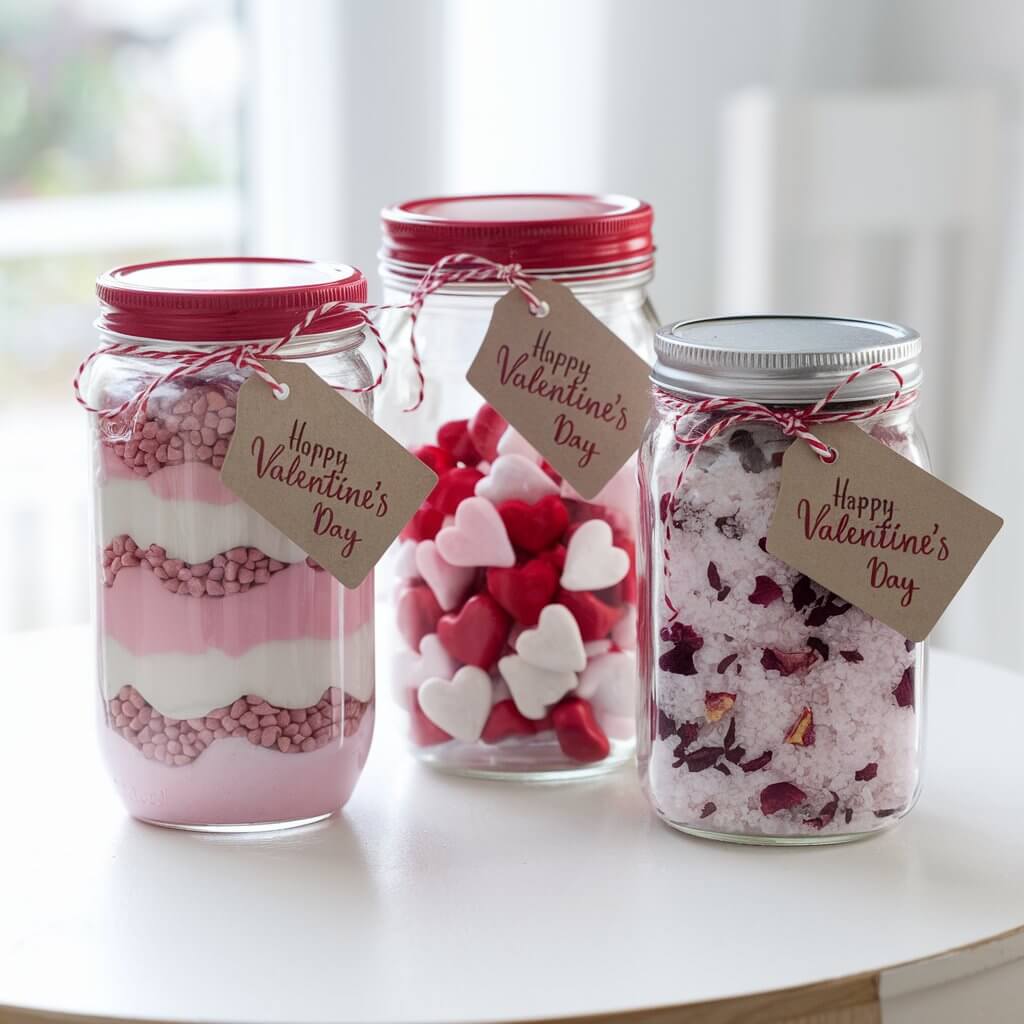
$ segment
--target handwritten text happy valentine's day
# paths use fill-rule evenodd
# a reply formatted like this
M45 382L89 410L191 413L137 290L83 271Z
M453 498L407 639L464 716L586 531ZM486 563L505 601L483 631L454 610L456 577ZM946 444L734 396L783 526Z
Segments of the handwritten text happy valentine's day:
M623 432L630 422L620 393L610 400L593 396L589 390L590 363L551 345L551 330L540 330L531 351L520 353L513 359L509 345L502 343L497 352L500 383L551 402L573 413L561 411L554 417L552 443L578 452L578 466L584 469L600 451L596 439L587 433L588 419Z
M925 558L933 557L941 563L950 557L949 543L946 536L940 533L940 524L935 521L930 532L917 534L904 531L901 523L895 520L897 509L894 499L872 495L857 495L850 493L848 477L837 477L831 502L821 504L815 511L806 496L797 502L797 515L806 539L829 543L853 545L877 551L886 551ZM865 562L871 588L902 590L901 607L909 607L919 587L912 575L902 575L891 572L887 560L874 553Z
M256 462L256 474L259 479L269 478L285 486L318 495L323 499L312 506L312 530L318 536L326 536L340 541L339 557L349 558L362 538L356 528L345 524L345 508L353 507L373 512L379 518L388 513L388 497L379 480L371 487L361 487L350 482L347 473L349 458L348 453L331 445L306 438L307 421L295 419L286 442L269 443L261 434L254 435L250 451Z

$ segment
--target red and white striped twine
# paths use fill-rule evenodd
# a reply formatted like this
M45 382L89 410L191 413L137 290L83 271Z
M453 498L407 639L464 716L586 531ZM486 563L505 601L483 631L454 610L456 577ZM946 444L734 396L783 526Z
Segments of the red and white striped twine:
M676 441L690 452L676 479L666 509L663 557L663 574L665 578L664 600L671 613L669 621L673 621L679 613L668 595L668 579L670 575L670 556L669 543L672 525L672 507L688 472L702 447L737 424L755 422L774 423L785 436L805 441L825 464L834 463L838 457L837 451L817 437L811 427L822 424L866 421L913 404L917 396L916 391L903 392L904 379L896 369L883 363L876 363L851 373L814 404L804 407L771 407L744 399L730 397L685 401L663 392L657 397L676 412L673 428ZM896 389L887 401L878 405L847 410L837 409L828 411L827 407L841 390L863 375L882 370L892 375L896 382ZM680 436L680 423L686 416L722 413L728 414L714 421L706 430L694 435Z
M443 257L427 269L412 291L409 304L411 326L410 345L419 380L419 393L417 399L408 411L413 411L422 403L424 395L424 379L416 339L417 322L425 300L430 295L444 287L452 284L495 281L516 288L525 298L532 314L539 315L547 309L546 305L530 287L531 277L525 274L519 263L502 264L471 253L454 253Z
M275 379L265 363L293 359L312 358L341 351L346 345L305 356L281 352L319 318L331 312L353 313L359 327L365 327L374 337L381 355L382 367L371 385L353 388L331 384L336 390L360 393L372 391L382 383L388 367L388 352L378 328L371 318L371 313L387 307L364 305L353 305L333 300L312 309L280 339L266 343L238 343L202 349L140 343L116 343L104 344L89 354L78 367L72 382L76 401L85 409L106 421L118 421L131 410L134 416L143 414L153 390L168 382L220 364L230 364L239 369L249 369L269 386L279 398L287 398L288 388ZM91 406L82 395L81 387L84 374L92 362L103 354L173 362L179 365L154 379L141 391L114 408L99 408Z

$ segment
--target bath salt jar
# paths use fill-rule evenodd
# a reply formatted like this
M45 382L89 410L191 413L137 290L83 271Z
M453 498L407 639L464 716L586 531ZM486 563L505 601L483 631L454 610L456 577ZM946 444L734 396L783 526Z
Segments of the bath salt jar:
M766 536L780 487L782 455L794 441L773 422L736 422L695 450L679 441L701 436L729 411L680 411L683 403L720 398L743 399L776 409L805 409L842 384L826 411L850 413L860 429L924 469L929 458L913 413L920 373L920 338L907 328L885 323L809 317L738 317L680 323L657 332L652 414L640 453L642 508L639 563L642 582L639 641L642 697L638 722L638 764L643 787L656 813L671 826L693 835L744 843L797 845L844 842L889 829L910 810L919 794L925 650L766 552ZM896 370L903 378L901 408L866 416L892 397L897 386L892 373L867 370L877 363Z
M374 727L373 575L349 591L222 483L220 469L233 434L239 388L252 371L223 360L162 379L181 365L180 355L281 339L308 311L330 301L362 303L366 296L366 278L353 267L297 260L253 259L191 259L120 267L98 278L100 348L88 371L82 397L93 409L112 410L155 384L145 401L113 420L90 414L96 574L95 606L101 743L108 769L127 810L135 817L162 825L211 830L240 830L303 824L326 816L345 804L363 768ZM351 389L365 388L374 378L361 350L361 319L342 308L321 317L279 351L279 357L303 361L325 381ZM373 413L370 394L343 392L368 417Z
M509 280L494 269L517 265L526 279L542 278L564 284L585 307L649 363L655 321L645 289L653 274L652 209L643 201L618 195L482 195L415 200L384 209L381 272L386 304L406 305L431 268L444 279L425 299L416 319L415 336L424 379L422 385L411 365L390 374L386 428L440 475L439 483L407 528L393 563L398 652L392 670L395 697L408 714L410 745L421 761L462 774L529 780L580 777L612 769L631 756L634 744L635 666L635 578L633 572L636 498L635 457L590 501L584 500L468 383L465 376L484 338L496 302L509 291ZM482 496L496 507L515 558L471 569L447 563L435 541L465 502ZM567 549L580 525L595 518L608 523L607 541L629 555L629 570L613 584L597 590L570 591L560 585ZM520 651L522 633L537 630L541 613L552 606L547 621L558 624L567 655L560 677L538 676L527 663L507 660ZM395 310L381 322L391 351L405 352L410 332L409 310ZM449 682L448 699L420 699L439 679ZM518 667L532 675L510 685L508 675ZM472 279L448 272L473 270Z

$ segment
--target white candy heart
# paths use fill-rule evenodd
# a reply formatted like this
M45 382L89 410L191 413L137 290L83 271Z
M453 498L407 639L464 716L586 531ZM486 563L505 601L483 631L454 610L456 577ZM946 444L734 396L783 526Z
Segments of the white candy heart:
M427 678L436 677L450 678L457 668L458 664L448 653L441 643L437 634L428 634L421 639L419 655L414 652L408 651L397 652L392 660L392 693L397 704L408 709L411 705L410 696Z
M559 488L536 463L521 454L500 455L492 464L490 473L475 484L475 494L495 504L512 499L516 499L532 504L549 494L557 494Z
M584 648L587 658L590 659L607 653L611 650L612 642L610 639L602 639L591 641L584 644Z
M589 700L596 706L615 716L628 716L635 712L636 678L636 668L634 655L623 652L612 652L592 659L581 675L577 692L579 696Z
M533 462L539 462L541 457L535 448L514 428L509 426L502 435L497 444L497 450L500 455L520 454Z
M444 558L433 540L425 540L418 544L416 552L416 565L420 575L430 587L443 611L450 611L458 606L475 576L474 569L451 564Z
M473 742L479 739L490 712L492 696L492 686L489 674L482 669L472 666L464 666L458 670L450 680L442 677L432 677L424 681L418 689L418 698L420 706L427 718L452 737L467 742Z
M493 504L481 497L472 497L461 501L456 510L454 524L441 530L437 537L437 547L442 557L450 564L463 567L512 567L515 563L515 554L502 519Z
M526 717L535 720L544 719L548 706L555 703L576 686L577 678L574 672L550 671L531 664L518 655L510 655L498 660L499 671L508 685L517 709Z
M416 563L416 552L418 545L414 539L400 542L394 553L394 575L401 580L414 578L420 576Z
M625 651L632 651L636 649L637 643L637 613L635 605L627 605L625 614L613 628L611 634L614 644Z
M625 551L612 545L612 529L604 520L594 519L581 524L572 535L567 548L565 564L560 582L563 588L572 591L600 590L615 585L625 577L629 570L629 556Z
M554 672L581 672L586 666L587 658L577 622L568 608L559 604L551 604L542 609L536 627L522 631L516 641L515 648L518 654L532 665Z

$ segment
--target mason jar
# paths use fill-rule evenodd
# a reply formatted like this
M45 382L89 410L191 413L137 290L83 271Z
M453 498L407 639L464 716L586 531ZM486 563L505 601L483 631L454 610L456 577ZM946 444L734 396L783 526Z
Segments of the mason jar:
M925 649L766 552L766 537L780 486L782 455L795 440L772 422L736 422L696 450L680 441L702 436L727 411L695 411L684 403L724 397L744 399L777 409L795 409L816 403L857 369L863 372L836 393L830 409L852 413L859 428L924 469L929 459L914 414L920 372L920 339L914 331L894 324L811 317L736 317L678 323L657 333L651 418L641 447L640 658L642 697L638 722L638 759L642 785L655 811L665 822L689 834L746 843L813 844L847 841L888 829L912 809L920 784ZM891 373L868 370L877 363L897 370L904 382L900 407L879 415L869 415L892 397L897 384Z
M393 666L394 693L408 715L412 748L422 760L440 768L467 774L525 779L583 776L610 769L631 756L634 747L635 651L635 460L630 460L595 498L585 501L468 383L465 376L485 335L495 304L509 284L485 272L472 281L452 280L427 296L417 317L415 334L424 377L423 400L415 411L405 412L419 398L420 382L411 364L392 369L386 387L387 429L441 475L439 484L409 525L392 565L399 650ZM646 290L653 273L652 209L645 203L622 195L486 195L414 200L383 211L382 279L386 304L406 305L429 269L447 256L462 254L566 285L583 305L648 362L655 321ZM519 706L511 695L501 664L549 605L569 609L584 650L560 696L540 706ZM445 563L433 541L466 499L491 493L515 549L514 563L467 573ZM595 518L607 522L612 543L629 555L626 576L601 591L568 591L559 584L567 543L579 525ZM419 699L420 688L431 678L450 680L467 667L486 674L491 684L468 685L466 671L454 685L456 708L432 720ZM408 310L388 312L381 323L393 354L403 352L411 329ZM491 486L498 479L511 479L511 490Z
M239 258L181 260L120 267L98 278L100 348L83 389L89 406L109 411L155 387L115 419L90 414L96 569L95 608L101 743L108 770L129 813L156 824L209 830L278 827L317 820L340 808L351 794L367 756L373 729L374 655L372 575L353 591L345 588L222 483L219 472L233 435L239 388L251 372L227 360L231 347L279 340L309 311L326 302L364 303L367 281L355 268L307 261ZM328 383L349 389L365 388L374 378L359 348L363 337L359 318L339 306L279 350L278 357L303 361ZM226 357L200 370L182 369L182 355L220 350ZM367 417L373 413L369 393L345 394Z

